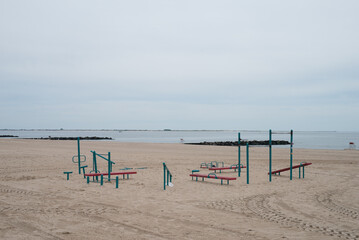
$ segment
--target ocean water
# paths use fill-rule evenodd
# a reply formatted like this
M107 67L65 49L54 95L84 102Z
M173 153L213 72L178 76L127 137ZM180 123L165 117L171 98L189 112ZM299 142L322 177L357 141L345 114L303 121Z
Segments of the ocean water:
M208 130L204 131L200 130L196 131L190 130L186 131L182 130L178 131L174 130L170 131L153 131L149 130L145 131L131 131L127 130L123 131L119 130L0 130L0 135L14 135L23 138L60 137L90 137L94 136L101 137L110 137L114 139L110 141L129 142L166 143L196 143L205 141L209 142L218 141L238 141L238 132L241 132L241 138L247 140L269 140L269 135L268 131L228 130L222 130L214 131ZM293 140L294 144L294 148L319 149L345 149L349 148L349 143L352 142L359 145L359 132L339 132L335 131L331 132L315 131L294 131L294 135ZM271 136L273 140L285 140L290 141L290 134L275 134Z

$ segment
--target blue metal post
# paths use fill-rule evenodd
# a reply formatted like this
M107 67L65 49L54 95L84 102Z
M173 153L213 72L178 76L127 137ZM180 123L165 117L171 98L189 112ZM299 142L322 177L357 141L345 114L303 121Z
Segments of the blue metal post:
M246 173L247 177L247 184L249 184L249 144L247 141L246 150L246 167L247 175Z
M292 170L293 154L293 130L291 130L290 133L290 180L292 180Z
M270 128L269 133L269 180L271 183L272 177L272 132Z
M240 131L238 134L238 177L240 177L241 171L241 167L240 167L241 165L240 156L241 158L240 154L241 156L240 147Z

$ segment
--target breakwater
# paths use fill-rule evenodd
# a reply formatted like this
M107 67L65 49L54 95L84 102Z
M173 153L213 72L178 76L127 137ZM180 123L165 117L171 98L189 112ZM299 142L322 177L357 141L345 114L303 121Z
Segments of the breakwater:
M221 141L211 142L203 141L205 142L193 143L187 143L185 144L198 145L205 145L224 146L238 146L238 141ZM248 141L244 140L240 142L241 147L242 146L246 146L248 142L248 145L258 145L256 146L263 145L269 145L269 141L267 140L254 140ZM272 145L290 145L290 142L282 140L272 140Z

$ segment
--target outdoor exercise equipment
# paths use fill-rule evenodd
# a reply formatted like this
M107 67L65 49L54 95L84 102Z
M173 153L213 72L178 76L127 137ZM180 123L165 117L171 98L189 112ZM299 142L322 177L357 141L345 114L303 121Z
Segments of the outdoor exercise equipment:
M65 171L64 174L67 174L67 180L69 180L69 174L72 174L74 172L70 171Z
M80 152L80 137L77 138L78 154L72 157L72 161L73 163L77 163L78 165L79 174L81 174L81 162L86 162L86 157L85 155L81 155ZM77 161L75 160L77 157Z
M249 144L247 141L246 146L246 167L245 165L246 170L247 180L247 184L249 184ZM240 131L238 134L238 166L244 166L241 163L241 146ZM238 169L238 177L240 177L242 167L241 167L239 168Z
M292 167L293 157L293 130L290 130L290 132L282 132L280 131L276 132L272 132L271 128L269 131L269 180L271 183L272 177L272 135L275 134L290 134L290 168L289 166L290 174L290 180L292 180L292 173L293 165Z
M202 168L206 168L219 167L220 162L221 163L223 168L224 166L224 162L210 161L212 162L206 163L205 162L201 163L200 167Z
M220 171L221 174L222 170L225 170L234 169L235 172L238 168L238 164L234 164L228 167L214 167L208 168L208 170L215 171L215 174L217 170ZM246 168L246 166L243 166L241 163L240 168Z
M123 177L123 179L125 179L125 175L127 175L127 179L129 179L129 175L136 174L138 173L136 172L113 172L111 173L91 173L85 174L85 177L87 177L87 181L88 185L90 181L89 177L96 177L100 176L100 185L103 185L103 180L104 176L122 175ZM118 184L118 176L116 176L116 184Z
M223 180L227 180L227 185L228 185L230 180L236 180L236 178L234 177L232 177L218 176L214 173L209 173L208 175L204 174L190 174L190 175L192 178L193 181L193 177L196 177L196 181L198 181L198 177L202 178L202 181L204 181L204 178L208 178L219 179L221 180L221 185L223 185Z
M115 162L111 161L111 154L109 151L108 154L101 154L94 152L96 151L91 151L93 155L93 170L89 172L95 174L93 177L97 176L96 177L96 181L98 181L98 176L102 175L100 174L101 175L96 175L97 173L101 173L100 172L97 167L97 156L107 161L108 163L108 173L103 175L108 175L108 181L111 181L111 179L112 165L116 163Z
M80 167L82 169L84 176L85 179L85 168L89 166L85 165Z
M313 163L309 163L303 162L298 165L292 166L292 170L293 169L299 168L299 180L301 177L301 167L303 170L303 175L302 175L304 179L304 170L305 166L308 166L312 164ZM281 174L279 173L290 170L290 166L289 168L285 168L278 170L272 171L272 174L276 175L278 173L279 176Z
M164 162L163 163L164 179L164 190L166 190L166 186L169 186L170 182L172 185L172 175Z

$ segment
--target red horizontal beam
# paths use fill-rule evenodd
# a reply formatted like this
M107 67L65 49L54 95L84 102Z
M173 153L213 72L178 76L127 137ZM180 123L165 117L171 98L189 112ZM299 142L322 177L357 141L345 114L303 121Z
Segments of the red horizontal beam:
M304 164L292 166L292 170L293 169L306 166L313 164L311 163L302 163ZM273 171L272 170L272 174L278 173L281 172L290 170L290 167L286 168L284 168L279 170Z
M124 175L133 174L137 174L137 172L114 172L109 175ZM85 174L85 176L99 176L103 175L106 176L110 174L107 173L87 173L89 174Z
M232 166L234 167L217 167L209 168L209 170L219 170L234 169L238 169L238 167L236 166ZM246 166L241 166L241 168L246 168Z
M217 179L230 180L236 180L236 178L235 177L231 177L217 176L212 175L196 174L190 174L190 176L196 177L211 178Z

